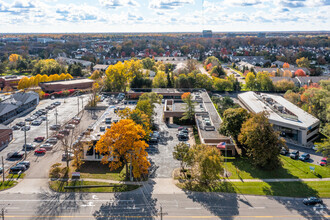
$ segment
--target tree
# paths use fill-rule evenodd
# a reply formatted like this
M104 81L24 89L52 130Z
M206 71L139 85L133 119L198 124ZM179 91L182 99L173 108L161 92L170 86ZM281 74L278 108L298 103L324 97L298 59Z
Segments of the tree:
M29 87L29 78L24 76L24 77L21 78L18 84L18 87L17 87L19 90L24 89Z
M142 60L142 64L144 69L153 70L154 70L155 62L155 60L148 57L143 59Z
M68 68L68 73L69 73L73 76L83 76L82 71L82 67L80 63L76 64L70 64Z
M322 142L319 142L315 143L316 149L317 147L317 152L321 152L323 156L327 158L327 161L329 165L330 163L330 157L329 159L330 151L330 124L328 123L326 123L323 129L323 133L327 136L320 141Z
M59 64L56 60L52 59L46 59L42 60L39 60L35 65L33 71L34 75L41 74L41 75L45 74L49 76L49 75L60 74L64 72L66 72L65 71L64 67Z
M156 75L153 80L153 87L156 88L166 88L167 84L167 80L166 73L162 71L158 71Z
M102 163L109 164L110 170L116 170L125 164L126 170L126 179L129 179L129 173L128 166L131 161L133 175L135 178L139 178L143 175L147 175L150 164L147 157L148 153L145 151L148 146L144 140L146 133L141 125L136 124L133 120L129 119L123 119L118 122L112 125L100 139L97 143L95 148L96 152L105 155L102 159Z
M91 79L96 80L101 78L101 72L99 70L95 70L91 76Z
M297 69L294 75L297 76L306 76L305 70L304 72L302 69L298 69L298 71Z
M219 78L214 78L214 88L218 91L232 91L233 88L233 84L228 80Z
M94 83L93 84L92 91L90 101L90 105L91 107L95 107L97 106L98 98L98 93L100 89L100 87L98 83L96 82Z
M190 149L188 145L183 142L181 142L174 147L173 155L174 159L179 160L180 162L181 172L183 172L185 177L186 177L185 172L186 174L185 169L186 165L190 164L191 160L191 156L192 156L190 152L189 151Z
M11 54L9 57L9 62L14 63L18 62L19 60L20 58L21 60L21 56L17 54Z
M282 92L294 89L295 86L293 81L290 81L286 79L285 79L278 81L274 83L273 83L275 91L280 92Z
M211 56L207 58L204 63L205 66L209 65L211 62L212 66L212 67L217 66L221 66L220 63L219 59L214 56Z
M222 166L221 160L221 155L219 150L214 147L209 146L205 145L196 145L191 148L191 154L194 155L192 161L192 172L194 177L201 183L207 185L209 185L220 178L223 173L224 170Z
M108 91L113 91L117 92L124 91L125 93L128 84L131 79L132 79L133 75L131 71L128 71L127 66L125 66L125 64L121 62L118 62L118 63L114 65L110 65L106 71L106 82L105 80L106 87Z
M255 79L256 85L256 89L259 91L272 91L273 89L273 83L269 75L269 73L265 72L259 72L258 74L257 72L256 81Z
M284 63L283 66L283 68L290 68L290 67L289 63Z
M234 108L230 108L226 110L225 110L222 117L223 121L220 127L219 132L224 135L227 136L232 136L236 141L237 139L239 134L243 123L247 120L250 116L246 109L240 108L232 109Z
M150 129L151 127L151 121L150 117L139 109L135 108L137 109L124 108L126 109L120 111L117 113L118 115L121 119L129 119L133 120L136 124L142 125L147 135L149 135L151 131Z
M309 60L307 59L309 58L302 57L301 58L296 60L296 65L297 63L298 67L302 67L309 68L310 64Z
M282 138L280 139L278 133L274 131L273 127L269 121L265 112L255 114L245 122L242 125L241 132L238 137L239 142L243 145L246 152L246 154L251 161L254 166L270 170L274 169L280 166L280 159L279 157L280 149L285 146L285 142Z
M187 92L189 93L183 93L181 97L184 102L186 103L185 112L183 114L183 118L182 116L181 120L190 120L188 121L193 122L195 115L195 107L194 102L193 102L191 93Z
M256 88L256 80L255 75L251 72L249 72L246 76L246 80L245 78L246 84L246 88L250 90L255 90Z

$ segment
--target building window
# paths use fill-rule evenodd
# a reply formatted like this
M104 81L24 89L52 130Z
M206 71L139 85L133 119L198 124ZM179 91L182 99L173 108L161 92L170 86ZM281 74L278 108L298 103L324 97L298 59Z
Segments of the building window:
M319 129L319 125L318 125L313 128L307 131L307 135L308 135L318 129Z

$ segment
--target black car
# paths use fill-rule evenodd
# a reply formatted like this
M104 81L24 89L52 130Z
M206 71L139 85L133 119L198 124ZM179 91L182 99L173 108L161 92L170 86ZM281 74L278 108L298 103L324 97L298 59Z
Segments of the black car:
M290 153L290 158L294 159L298 159L299 157L299 151L297 150L293 151Z
M312 197L307 197L309 198L305 198L303 201L304 204L307 205L323 204L323 202L320 198Z
M16 151L15 152L11 152L7 154L7 159L19 159L23 158L24 154L24 152Z
M288 149L284 148L286 147L281 147L283 148L281 149L280 154L285 155L287 155L289 153Z
M20 122L16 123L16 125L22 127L23 125L24 127L26 123L24 122Z
M12 128L12 130L20 130L20 127L16 125L15 124Z
M299 160L306 161L308 161L310 158L310 154L306 153L302 154L299 158Z
M30 166L30 162L28 161L22 161L16 164L17 165L24 165L26 168L27 170Z
M24 143L23 146L23 151L24 149L25 151L25 146L26 148L27 151L34 150L36 147L37 146L31 143L27 143L26 146L25 145Z
M26 166L22 165L17 165L15 166L10 168L10 173L12 174L16 174L20 172L24 172L26 170Z

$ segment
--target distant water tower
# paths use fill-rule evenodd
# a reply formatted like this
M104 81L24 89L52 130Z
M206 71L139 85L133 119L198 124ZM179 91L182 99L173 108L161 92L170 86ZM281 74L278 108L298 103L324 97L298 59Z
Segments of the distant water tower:
M212 38L213 34L212 35L212 30L203 30L202 35L203 38Z

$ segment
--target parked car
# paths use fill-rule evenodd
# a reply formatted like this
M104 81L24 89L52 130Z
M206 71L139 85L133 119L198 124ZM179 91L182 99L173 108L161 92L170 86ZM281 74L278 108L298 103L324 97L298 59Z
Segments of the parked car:
M111 124L111 118L105 118L105 124Z
M59 133L54 136L58 139L60 139L64 138L64 135Z
M280 152L281 155L286 155L290 152L289 151L287 148L283 147L282 148Z
M17 165L24 165L26 168L27 170L30 166L30 161L22 161L16 164Z
M50 137L52 138L48 138L46 141L46 143L52 144L56 144L58 140L56 137Z
M72 120L68 123L71 124L75 125L79 124L79 121L75 120Z
M293 151L290 153L290 158L294 159L298 159L299 157L299 151L297 150Z
M72 124L69 124L65 125L65 128L68 129L74 129L75 127L76 126Z
M24 154L24 152L18 151L13 151L15 152L11 152L7 154L7 159L19 159L23 158Z
M310 158L310 154L306 153L302 154L299 158L299 160L306 161L308 161Z
M61 105L61 102L57 101L53 103L53 104L57 106Z
M104 132L106 130L104 126L101 126L100 128L100 132Z
M51 151L53 149L53 145L48 143L44 144L43 144L39 147L44 149L46 149L44 150Z
M321 167L322 166L326 166L327 164L327 158L322 158L320 162Z
M32 125L37 126L41 125L42 121L40 120L36 120L31 123Z
M72 119L80 122L81 118L76 116L72 118Z
M65 129L61 130L60 129L59 133L65 135L69 135L70 131L71 130Z
M40 142L44 141L45 137L40 136L35 138L34 139L35 142Z
M21 128L22 131L26 131L30 130L31 127L28 125L26 125Z
M309 198L305 198L303 201L304 204L307 205L323 204L323 203L322 199L315 197L307 197Z
M118 121L116 118L114 121L113 119L113 123L117 123Z
M32 150L34 150L36 146L37 145L35 145L31 143L29 143L25 144L27 145L23 144L23 150L25 150L25 147L27 151Z
M26 121L31 121L35 120L31 117L29 117L24 120Z
M26 122L20 122L16 123L16 125L20 127L25 126Z
M50 128L50 130L59 130L61 126L59 125L51 125Z
M20 172L24 172L26 169L27 168L23 165L17 165L15 166L10 168L10 169L9 173L14 174L16 174Z
M47 119L47 117L46 116L42 116L39 118L43 121L46 121Z
M180 142L181 141L185 141L189 140L189 138L188 134L180 131L178 135L177 133L177 136Z
M15 124L12 128L12 130L20 130L20 127L16 125Z
M36 154L45 154L46 153L46 149L44 148L41 148L37 149L33 152Z

